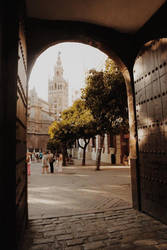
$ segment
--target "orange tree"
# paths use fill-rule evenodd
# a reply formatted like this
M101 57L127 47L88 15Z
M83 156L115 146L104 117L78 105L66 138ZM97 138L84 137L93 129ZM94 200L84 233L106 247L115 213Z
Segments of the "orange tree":
M86 149L89 143L91 138L95 136L97 132L96 129L96 123L89 109L85 106L85 102L83 100L79 99L75 101L71 107L63 112L61 117L63 118L61 119L68 121L68 122L72 128L73 126L73 132L75 135L75 139L77 140L78 144L79 147L82 148L83 152L82 163L83 167L85 165L86 157ZM82 144L81 142L82 140Z
M106 62L106 67L104 71L99 72L95 70L90 70L86 79L86 87L82 90L82 94L81 98L85 101L85 105L90 109L91 113L95 120L97 125L97 134L100 135L100 142L98 150L97 159L97 165L96 169L98 170L100 169L101 153L103 147L104 141L104 136L106 133L113 134L118 134L121 132L127 132L129 127L128 122L128 114L127 101L126 88L123 76L116 66L114 62L108 59Z
M58 146L60 147L63 154L63 165L66 165L65 159L66 157L68 147L69 148L71 148L75 141L77 141L79 146L83 149L83 152L82 165L85 165L86 153L86 149L88 145L91 138L95 136L97 132L96 129L96 123L89 109L85 107L85 103L83 100L79 99L79 100L75 101L73 105L67 109L62 112L60 121L56 121L52 123L49 129L49 133L50 137L49 145L50 147L54 147ZM80 143L80 139L82 139L82 143Z
M54 121L49 128L49 132L48 132L50 137L49 144L50 145L53 147L57 148L57 150L61 151L63 155L63 164L65 167L66 163L67 149L71 147L74 144L75 140L76 140L74 131L72 126L66 120L63 120L59 121Z

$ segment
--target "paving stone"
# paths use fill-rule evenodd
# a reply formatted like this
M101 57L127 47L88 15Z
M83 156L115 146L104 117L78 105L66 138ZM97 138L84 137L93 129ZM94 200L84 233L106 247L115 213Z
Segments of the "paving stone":
M88 236L93 235L94 235L94 232L91 232L89 229L88 231L84 232L86 231L82 232L79 232L75 234L75 237L79 237L77 238L83 237L88 238Z
M96 241L98 242L93 242L85 244L84 245L84 250L98 249L105 246L104 242L100 241Z
M51 243L55 241L54 238L55 237L47 237L49 238L45 238L33 239L33 244L39 244L37 245L42 244L46 244Z
M92 242L93 241L105 240L105 239L109 238L107 234L100 234L102 235L97 235L89 237L88 240Z
M78 239L68 240L67 242L67 246L74 246L78 245L83 244L85 239L84 238L80 238Z
M73 247L68 247L64 249L66 250L83 250L82 246L71 246Z
M146 239L144 240L140 240L134 241L134 244L138 246L152 246L153 245L154 246L158 244L158 242L152 239Z
M66 240L73 239L73 235L69 234L64 234L66 235L59 235L55 238L59 241L65 240L64 241Z
M31 249L34 250L52 250L48 248L50 247L46 244L42 244L44 245L37 245L32 247Z

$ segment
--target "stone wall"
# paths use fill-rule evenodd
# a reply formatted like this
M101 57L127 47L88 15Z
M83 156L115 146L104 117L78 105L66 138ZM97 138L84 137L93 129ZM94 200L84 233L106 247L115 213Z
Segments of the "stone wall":
M1 243L5 249L16 249L16 225L15 221L16 217L16 109L17 87L17 76L18 54L18 13L14 11L17 7L18 2L12 2L7 0L5 1L1 1L0 14L0 123L1 127L0 144L0 156L1 160L0 169L1 172L0 177L0 209Z
M26 140L27 110L27 79L26 75L27 69L27 62L26 45L23 25L20 22L19 31L18 57L18 70L17 93L17 108L16 117L17 115L16 122L16 230L17 242L19 242L22 237L24 230L27 218L27 179L26 156Z

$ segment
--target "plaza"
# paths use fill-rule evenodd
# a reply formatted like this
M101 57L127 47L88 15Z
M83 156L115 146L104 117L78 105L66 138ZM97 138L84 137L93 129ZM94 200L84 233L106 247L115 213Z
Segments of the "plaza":
M85 167L81 166L79 161L75 159L74 165L63 167L63 173L45 174L41 174L41 163L33 163L31 167L31 174L28 178L29 224L25 236L23 250L36 250L67 249L71 250L92 249L145 249L167 249L167 226L157 221L145 214L142 214L132 208L130 181L130 166L110 166L106 164L102 164L100 171L95 171L95 162L89 160Z

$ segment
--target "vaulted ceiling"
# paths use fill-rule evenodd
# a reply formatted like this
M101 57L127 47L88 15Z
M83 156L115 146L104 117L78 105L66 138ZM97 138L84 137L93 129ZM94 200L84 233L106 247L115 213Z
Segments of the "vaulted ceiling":
M150 18L165 2L165 0L102 0L39 0L26 0L26 5L27 17L48 20L81 21L100 25L112 28L120 32L127 33L134 33L138 31Z

